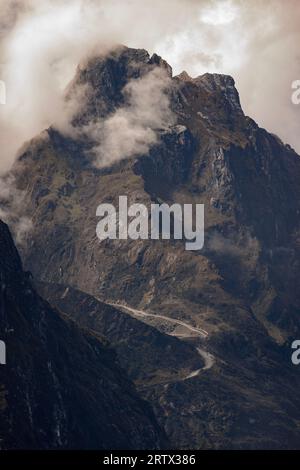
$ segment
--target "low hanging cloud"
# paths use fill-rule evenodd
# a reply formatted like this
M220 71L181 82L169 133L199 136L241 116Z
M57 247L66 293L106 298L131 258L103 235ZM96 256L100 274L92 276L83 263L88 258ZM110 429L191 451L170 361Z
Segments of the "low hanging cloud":
M166 128L173 123L174 118L170 109L167 91L171 84L171 80L164 69L155 68L139 79L132 79L125 87L123 91L126 104L117 110L105 120L99 120L88 125L83 131L89 135L95 143L92 153L94 157L96 166L100 167L106 166L122 159L148 153L150 147L156 143L158 139L158 130Z
M278 134L282 139L300 151L300 108L291 103L291 83L300 78L300 4L299 0L186 0L88 0L0 0L0 79L5 81L7 93L7 105L0 105L0 139L1 143L0 174L8 170L11 166L21 145L52 124L63 132L70 132L70 122L77 100L67 103L64 98L65 88L74 75L77 65L89 55L102 54L118 44L147 49L150 53L157 52L172 65L175 74L185 69L192 77L208 72L227 73L235 78L245 112L270 131ZM123 152L128 155L133 154L132 145L147 146L156 140L150 126L138 125L138 120L133 118L131 111L135 109L133 104L103 124L98 131L104 146L110 141L110 130L124 126L124 134L129 135L128 146L124 143L114 149L113 159ZM108 158L105 150L98 149L99 162L104 161ZM132 125L136 125L136 138L132 138Z

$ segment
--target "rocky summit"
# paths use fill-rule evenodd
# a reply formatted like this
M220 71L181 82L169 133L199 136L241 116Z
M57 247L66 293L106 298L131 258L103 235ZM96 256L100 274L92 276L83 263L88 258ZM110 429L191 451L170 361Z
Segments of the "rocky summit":
M93 57L80 66L66 92L66 101L81 95L81 104L73 118L73 133L67 135L53 126L27 144L12 171L17 189L25 193L24 206L19 210L31 219L32 227L20 249L26 270L31 272L37 287L50 302L82 326L108 338L142 397L150 403L173 448L244 448L300 448L300 403L297 391L300 385L299 372L291 361L290 342L300 336L300 291L297 287L300 274L300 157L276 136L261 128L243 113L233 77L209 73L192 79L186 72L174 77L170 66L157 55L121 46L103 56ZM50 314L48 304L42 304L44 313L36 317L33 298L41 305L41 300L31 291L25 296L28 307L22 315L18 302L12 309L22 325L23 364L13 370L22 376L22 390L18 389L19 401L27 417L29 430L36 415L32 395L39 394L35 402L38 408L45 397L41 382L44 374L53 390L52 415L57 417L57 431L53 430L53 444L68 435L68 416L54 382L60 370L68 371L66 360L57 365L50 354L41 365L41 354L33 354L47 341L53 356L63 346L58 338L65 338L70 350L84 351L77 361L86 363L83 379L79 366L70 364L76 383L98 379L87 405L85 444L97 446L98 425L106 422L100 405L101 385L112 359L108 350L84 348L93 340L73 326L68 330L60 316ZM181 240L98 240L96 233L96 208L101 203L116 204L120 195L127 196L131 203L205 204L205 241L203 250L189 252ZM129 417L134 394L125 379L119 380L116 391L105 398L127 401L121 416L133 443L144 444L135 440L134 417ZM155 433L149 417L140 421L140 427L149 427L152 447ZM29 320L33 324L41 344L29 340ZM72 381L73 398L68 397L68 404L82 402ZM151 357L163 357L156 369ZM113 445L120 446L124 443L119 434ZM113 387L115 369L107 382ZM99 353L98 370L93 366ZM142 405L137 398L137 415ZM113 416L117 406L111 403Z

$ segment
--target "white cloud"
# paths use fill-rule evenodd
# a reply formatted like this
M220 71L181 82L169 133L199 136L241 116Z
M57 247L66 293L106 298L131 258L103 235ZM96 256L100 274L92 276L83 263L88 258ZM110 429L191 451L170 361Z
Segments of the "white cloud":
M173 118L169 105L169 99L165 91L170 85L171 80L164 69L155 68L139 79L132 79L125 87L123 91L127 103L106 119L91 123L83 131L88 133L96 143L93 152L96 160L95 162L98 167L104 166L122 159L134 156L148 153L150 147L157 142L158 136L156 130L168 127L173 122Z
M204 10L201 15L201 21L208 24L214 25L221 25L230 23L236 18L237 14L237 8L235 4L229 0L219 0L218 2L212 5L208 5Z
M172 66L176 74L185 69L192 77L207 72L227 73L234 76L245 112L300 151L300 108L291 104L291 83L300 77L299 45L300 41L300 2L296 0L252 0L248 2L239 0L127 0L0 0L0 79L6 81L7 105L0 105L0 129L1 151L0 173L8 169L14 160L17 150L23 143L53 123L65 132L70 130L68 124L74 108L67 108L63 98L63 90L74 74L77 64L89 54L104 52L117 43L148 49L150 53L156 52L164 57ZM120 123L126 121L124 132L128 123L123 111L105 126L120 127ZM133 142L144 141L147 146L154 136L141 125L142 137ZM130 153L130 138L126 149L116 149L116 153L121 152Z

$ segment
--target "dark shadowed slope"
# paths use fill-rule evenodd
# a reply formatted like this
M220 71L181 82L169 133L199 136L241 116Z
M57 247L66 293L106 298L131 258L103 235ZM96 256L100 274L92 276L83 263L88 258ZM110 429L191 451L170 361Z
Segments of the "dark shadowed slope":
M131 383L117 364L115 353L102 338L79 327L72 321L55 310L37 294L31 284L30 275L22 270L21 262L6 225L0 222L1 315L0 322L1 339L5 340L7 349L7 364L0 366L0 427L1 449L20 448L92 448L96 449L157 448L162 446L165 441L149 405L140 399Z

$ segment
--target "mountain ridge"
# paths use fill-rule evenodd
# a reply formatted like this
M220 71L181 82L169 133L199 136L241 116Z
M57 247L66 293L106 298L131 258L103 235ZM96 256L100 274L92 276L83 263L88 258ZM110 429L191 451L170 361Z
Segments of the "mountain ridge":
M158 387L151 396L158 418L175 444L180 447L251 448L285 448L298 446L299 403L293 392L298 385L297 370L291 365L289 344L299 333L300 294L297 285L300 272L300 187L300 158L291 148L259 126L242 112L232 77L205 74L195 79L177 76L170 78L170 68L157 56L153 59L144 51L124 47L96 59L79 69L71 87L89 85L87 100L74 120L74 127L83 128L91 121L104 122L128 104L127 86L153 70L161 68L169 74L163 94L169 101L169 107L175 120L153 130L157 137L145 152L115 161L105 167L97 167L88 152L93 144L92 139L67 137L53 128L46 131L42 139L33 140L22 154L13 171L17 187L25 192L25 214L32 218L33 230L21 250L26 267L36 279L49 283L66 285L111 303L119 302L132 308L157 312L186 322L209 333L207 345L210 352L223 360L219 365L185 383L171 385L165 392ZM96 207L103 202L116 203L119 195L127 195L130 203L139 202L148 206L152 202L205 204L205 248L198 253L187 253L181 241L153 240L108 240L101 242L96 237Z

